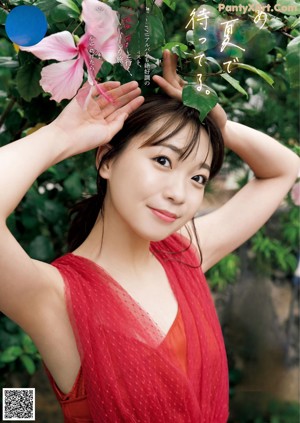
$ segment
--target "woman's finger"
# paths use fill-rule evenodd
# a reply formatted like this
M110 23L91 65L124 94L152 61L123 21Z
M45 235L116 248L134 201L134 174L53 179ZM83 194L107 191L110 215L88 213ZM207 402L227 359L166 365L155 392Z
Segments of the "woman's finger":
M103 91L110 97L110 91L120 86L120 82L118 81L105 81L107 82L97 84L92 86L92 94L95 99L96 99L103 95L102 94L100 90L100 89Z
M130 106L124 109L122 108L140 95L141 91L136 81L132 81L126 84L122 85L115 82L106 83L106 88L110 87L112 89L106 92L112 101L109 101L101 95L98 96L97 92L97 87L93 86L84 87L76 97L77 100L83 111L86 111L90 117L96 120L105 119L117 110L122 109L122 112L126 113L130 113L132 107Z
M182 98L182 89L179 85L179 87L175 87L174 85L170 83L164 78L158 75L154 75L152 79L161 87L163 91L171 97L181 100Z
M221 131L225 126L227 121L227 117L226 113L220 104L218 104L210 111L209 116L215 123L219 128Z
M144 97L140 96L135 98L121 108L116 110L107 117L106 120L109 123L114 121L118 116L119 115L124 113L128 115L129 115L142 105L144 101Z
M142 90L138 87L120 97L113 103L106 104L106 106L102 108L102 114L103 118L106 118L117 110L119 110L125 106L140 95Z
M101 85L102 87L103 88L107 90L108 91L116 88L122 84L118 81L107 81L105 82L97 85Z
M138 83L135 81L131 81L127 83L114 88L108 92L109 96L111 97L113 101L109 103L104 97L100 96L97 98L97 102L100 108L103 109L109 104L114 105L118 102L120 98L126 95L131 92L137 88L138 88Z
M171 83L174 80L176 80L177 74L176 75L177 61L177 56L173 54L168 50L165 50L163 56L163 76L167 81Z

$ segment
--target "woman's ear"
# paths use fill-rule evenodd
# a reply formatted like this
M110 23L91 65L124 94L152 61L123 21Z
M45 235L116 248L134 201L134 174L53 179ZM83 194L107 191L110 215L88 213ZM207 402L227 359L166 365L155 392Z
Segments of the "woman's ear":
M100 169L99 167L102 160L104 156L108 153L111 148L111 146L107 144L106 145L100 146L96 154L96 167L99 172L100 176L105 179L108 179L110 175L111 164L111 160L110 159L106 160L102 163Z

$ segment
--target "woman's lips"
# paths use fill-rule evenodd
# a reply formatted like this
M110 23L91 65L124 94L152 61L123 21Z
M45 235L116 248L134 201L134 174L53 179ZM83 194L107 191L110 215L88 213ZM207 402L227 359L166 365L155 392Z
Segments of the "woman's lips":
M174 222L177 218L177 216L176 215L165 210L155 209L150 207L150 208L153 213L154 214L162 220L166 221L164 222L170 222L168 223Z

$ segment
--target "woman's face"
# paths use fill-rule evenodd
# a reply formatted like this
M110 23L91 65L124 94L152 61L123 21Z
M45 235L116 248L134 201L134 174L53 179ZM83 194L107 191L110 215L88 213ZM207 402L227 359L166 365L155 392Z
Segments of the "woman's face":
M209 177L209 171L212 158L212 151L208 135L204 129L201 130L200 141L187 158L183 160L179 158L181 150L185 148L190 136L190 128L187 126L178 133L161 144L156 146L150 145L142 146L146 140L160 122L152 125L147 132L134 138L120 155L111 161L104 164L100 171L101 176L107 180L107 192L104 204L105 216L119 231L126 229L145 240L152 241L159 241L177 231L189 221L190 221L197 211L203 199L205 184Z

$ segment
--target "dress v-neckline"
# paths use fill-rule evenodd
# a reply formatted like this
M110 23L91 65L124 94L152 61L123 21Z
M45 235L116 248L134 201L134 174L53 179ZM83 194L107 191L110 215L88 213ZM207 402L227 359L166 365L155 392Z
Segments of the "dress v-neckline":
M150 250L162 267L164 271L170 287L171 291L172 291L177 303L177 310L175 318L173 320L171 325L166 333L162 330L155 320L152 317L146 309L134 298L132 296L111 274L105 269L94 261L88 258L71 252L66 254L73 257L84 260L90 263L98 268L104 273L125 293L130 297L132 301L137 304L140 309L148 316L151 321L159 331L162 336L161 342L159 346L163 344L171 334L173 328L177 322L180 312L179 303L174 291L166 270L162 262L157 255L150 246Z

